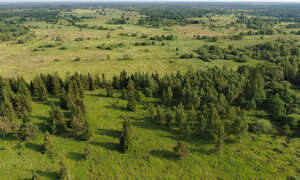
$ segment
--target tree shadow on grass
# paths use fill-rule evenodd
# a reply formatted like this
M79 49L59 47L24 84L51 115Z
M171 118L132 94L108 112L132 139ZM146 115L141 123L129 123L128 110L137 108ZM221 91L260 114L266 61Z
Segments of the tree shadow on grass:
M28 148L37 152L41 152L42 150L42 145L31 143L26 143L26 148Z
M153 130L157 131L158 130L162 130L160 126L157 124L150 122L149 122L145 120L143 121L138 121L132 122L132 125L135 126L145 129L149 130Z
M121 111L125 111L127 109L121 106L113 105L106 105L108 106L104 106L104 108L115 110Z
M75 161L80 161L84 159L84 155L78 152L69 152L66 157Z
M119 145L117 143L109 142L90 142L90 144L98 146L111 151L119 151Z
M3 136L0 136L0 139L7 141L13 141L17 140L17 139L14 134L15 133L9 133Z
M50 179L56 179L54 180L59 179L58 177L58 173L55 171L45 170L47 171L41 170L37 170L36 173L41 176L46 177Z
M38 119L45 122L48 120L48 117L42 116L30 116L33 118Z
M171 151L165 150L154 150L150 151L150 154L153 156L157 157L161 159L174 160L175 160L176 157L175 156Z
M98 129L97 131L100 135L104 135L109 136L114 138L118 138L120 135L120 131L111 129Z
M43 132L49 131L49 127L47 123L36 123L37 127L38 125L39 130L41 130Z
M96 97L107 98L108 98L106 95L102 94L88 94L88 96ZM112 98L111 96L110 98Z
M195 149L190 149L190 152L193 153L197 153L209 155L216 153L218 151L215 149L210 149L199 148Z

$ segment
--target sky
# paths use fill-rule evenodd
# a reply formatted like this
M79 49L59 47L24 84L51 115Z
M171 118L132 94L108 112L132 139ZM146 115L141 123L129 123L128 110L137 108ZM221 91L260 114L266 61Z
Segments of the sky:
M154 2L171 1L182 2L187 1L192 2L190 1L197 2L299 2L300 4L300 0L0 0L0 2L79 2L106 2L117 1L121 2L122 1L126 2L130 1L130 2L134 1L141 2L150 1Z

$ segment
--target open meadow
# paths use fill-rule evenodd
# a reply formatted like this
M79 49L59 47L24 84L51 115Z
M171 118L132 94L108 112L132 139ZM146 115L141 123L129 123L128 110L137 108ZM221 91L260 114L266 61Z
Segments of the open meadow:
M18 5L0 4L0 180L27 180L62 179L66 180L151 179L160 180L175 179L185 180L214 179L277 179L298 180L300 176L300 27L300 4L266 5L253 5L245 3L174 3L119 3L52 3L27 3Z

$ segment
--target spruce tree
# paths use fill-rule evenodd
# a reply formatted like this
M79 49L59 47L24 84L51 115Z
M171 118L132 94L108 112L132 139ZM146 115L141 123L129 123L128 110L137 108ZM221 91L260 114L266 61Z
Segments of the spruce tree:
M40 86L38 88L38 92L37 96L39 100L39 101L46 102L47 102L48 97L47 90L44 84L40 84Z
M60 108L65 110L69 110L70 108L70 104L72 103L71 100L72 102L72 97L70 97L68 93L67 93L65 89L63 89L61 90L60 101Z
M156 110L154 106L152 105L154 104L150 104L148 108L148 110L150 117L152 121L155 120L156 112Z
M174 153L177 158L181 159L187 155L189 154L189 150L187 146L181 141L177 141L177 145L173 148Z
M123 88L121 93L121 97L122 99L126 99L126 92L125 88Z
M88 144L85 148L83 153L85 161L86 160L91 160L93 157L93 150L91 146L89 145Z
M163 127L164 126L166 122L165 111L163 107L159 106L157 108L157 119L159 122L162 129Z
M107 93L107 97L113 97L113 90L112 85L108 85L106 89Z
M135 91L135 87L134 83L130 78L128 85L128 94L127 96L128 100L127 105L127 109L130 111L136 111L136 106Z
M167 109L165 115L166 113L165 117L166 115L166 126L169 127L171 126L171 122L172 124L175 119L175 115L172 110L173 109L169 108Z
M60 162L60 170L58 174L60 180L70 180L71 178L70 174L66 165L62 159Z
M42 153L49 153L53 152L53 138L49 132L47 131L46 130L44 137L44 142L42 146Z
M120 151L123 153L131 152L133 149L133 137L131 123L129 120L124 120L123 125L122 131L120 137L120 143L119 148L120 146Z
M177 125L181 127L185 125L187 120L187 116L184 110L184 108L182 104L179 104L176 108L176 112L175 117Z
M65 132L67 128L65 119L63 114L59 107L52 104L51 107L51 109L49 117L49 123L50 127L49 129L52 135L53 134L63 133Z
M36 125L30 120L28 116L24 116L22 120L23 121L22 124L19 129L17 134L18 138L19 139L23 141L35 139L36 138L38 133L38 129Z

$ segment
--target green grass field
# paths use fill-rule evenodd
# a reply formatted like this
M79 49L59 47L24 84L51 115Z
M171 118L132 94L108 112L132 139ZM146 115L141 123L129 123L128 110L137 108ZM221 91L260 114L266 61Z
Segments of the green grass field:
M148 114L143 108L148 103L158 101L154 99L146 99L142 102L138 102L138 110L134 114L125 110L126 101L119 99L120 94L115 94L115 98L107 98L105 90L99 90L92 92L87 92L84 101L86 105L90 124L94 135L91 140L86 142L78 140L67 133L59 136L54 136L54 148L56 153L64 156L68 167L74 179L87 179L90 162L83 159L83 150L88 144L92 147L95 160L93 164L97 175L101 179L215 179L219 178L228 179L283 179L288 176L296 175L300 168L300 139L288 139L284 137L265 134L261 135L251 135L237 143L226 143L223 156L215 152L215 144L198 136L194 136L186 141L192 153L188 156L181 160L176 159L172 151L178 137L187 139L183 136L179 136L176 129L171 130L163 129L158 125L150 121ZM32 171L36 171L42 179L55 179L59 170L59 159L42 154L40 150L44 137L40 135L36 140L20 143L12 138L1 139L0 164L1 179L31 178ZM118 151L118 138L122 122L122 117L127 117L131 119L135 133L135 146L136 152L129 154L123 154ZM51 108L46 104L32 102L33 110L32 117L43 131L47 126L45 122ZM57 102L57 98L51 98L51 101Z
M195 35L219 36L236 34L245 31L245 27L237 30L232 28L228 29L220 28L212 31L206 26L198 25L176 26L165 28L152 28L129 24L123 25L111 25L106 24L107 20L120 16L121 12L117 11L113 11L111 15L104 16L98 15L92 10L74 10L73 14L78 16L89 15L94 15L97 19L88 19L80 23L108 27L116 29L114 31L96 30L86 29L80 30L78 27L68 26L62 20L61 25L54 25L43 22L27 22L28 25L40 27L32 30L37 36L30 41L24 44L18 44L13 41L0 43L0 70L2 75L7 76L17 76L21 75L30 80L35 74L44 73L59 72L62 76L67 72L80 72L105 73L110 76L123 70L130 72L157 72L161 74L166 74L178 71L185 71L188 69L198 69L216 66L226 66L230 68L237 68L240 64L233 61L216 61L208 63L201 60L196 56L192 59L180 59L176 54L176 48L179 48L179 55L192 52L205 44L216 44L193 39ZM216 43L222 47L226 47L231 44L235 47L242 47L258 43L272 41L278 38L299 40L300 36L284 35L274 35L270 36L266 35L263 40L258 36L247 36L243 41L227 40L221 40ZM150 36L168 34L173 34L177 36L177 39L170 41L164 41L166 46L161 46L161 42L156 42L156 45L144 46L134 46L135 42L150 41L136 37L125 37L118 35L121 33L129 33L146 34ZM114 44L124 42L124 47L111 50L102 50L95 48L101 44ZM225 24L230 22L235 18L232 16L216 16L216 24ZM34 51L39 46L47 44L57 44L57 46L52 48L41 48L40 51ZM127 61L118 59L122 58L126 53L133 59ZM247 63L254 65L260 62L256 60L252 60ZM81 57L81 61L77 62L72 61L77 57ZM60 37L63 41L55 41L56 37ZM83 38L83 41L74 41L79 37ZM66 47L66 50L60 50L61 47ZM107 34L111 37L107 40ZM111 57L107 61L107 55ZM124 29L119 29L120 26Z

